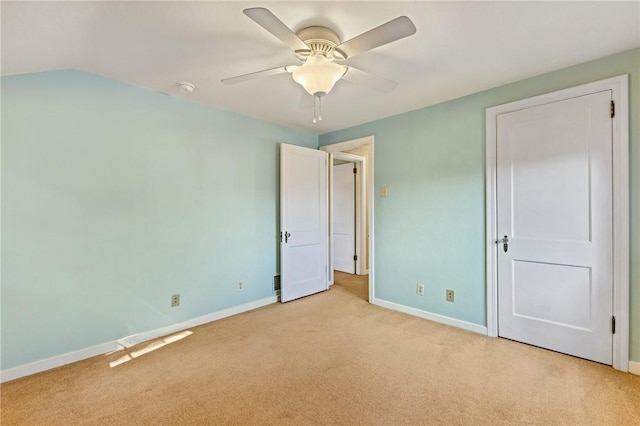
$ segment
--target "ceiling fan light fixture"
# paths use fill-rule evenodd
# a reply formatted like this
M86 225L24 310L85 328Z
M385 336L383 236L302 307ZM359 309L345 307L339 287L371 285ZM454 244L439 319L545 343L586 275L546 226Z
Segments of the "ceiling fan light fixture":
M298 59L305 62L301 66L293 65L274 68L233 77L221 81L226 84L234 84L258 77L268 76L286 72L291 74L294 81L302 86L314 98L314 123L322 119L321 110L322 98L332 90L336 82L346 74L350 67L337 64L332 61L342 61L373 49L415 34L417 28L407 16L401 16L376 27L345 42L341 42L340 38L334 30L323 26L314 26L303 28L295 33L269 10L262 7L243 9L243 13L290 48ZM373 80L372 86L382 86L382 91L388 92L397 86L395 82L369 75L368 81ZM352 80L367 73L353 68L357 72Z
M336 83L346 72L348 67L336 64L321 54L314 54L307 59L304 64L293 71L292 74L293 79L305 89L309 94L321 96L330 92Z

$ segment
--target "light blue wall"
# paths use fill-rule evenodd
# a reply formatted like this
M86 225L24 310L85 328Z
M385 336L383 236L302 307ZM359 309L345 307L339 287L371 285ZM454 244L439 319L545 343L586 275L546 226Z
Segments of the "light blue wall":
M2 217L1 370L179 322L225 308L272 296L271 278L277 269L277 149L280 142L317 147L318 137L74 70L2 78ZM484 211L484 111L487 107L629 72L631 107L631 360L640 361L640 122L640 49L635 50L382 120L320 136L321 146L370 134L376 137L376 194L383 185L389 187L389 198L376 198L376 297L478 324L485 324ZM181 308L169 308L169 296L181 292ZM456 290L456 303L444 302L444 289ZM427 285L424 298L414 295L417 281ZM238 281L246 283L244 293L234 289Z
M272 296L272 278L277 269L277 155L280 142L317 148L317 136L260 121L86 73L71 71L59 71L2 78L2 220L1 369L9 368L179 322L222 309ZM170 295L181 293L181 307L170 308ZM246 286L242 293L235 289L239 280Z
M375 136L375 248L376 297L434 313L482 325L486 325L485 302L485 108L512 101L622 74L630 74L631 256L631 360L640 361L640 116L640 48L630 51L468 96L441 104L320 136L320 146L369 135ZM445 302L445 291L448 287L456 291L456 303ZM414 294L417 282L425 283L426 289L424 298ZM382 186L388 187L388 198L380 198L379 193Z

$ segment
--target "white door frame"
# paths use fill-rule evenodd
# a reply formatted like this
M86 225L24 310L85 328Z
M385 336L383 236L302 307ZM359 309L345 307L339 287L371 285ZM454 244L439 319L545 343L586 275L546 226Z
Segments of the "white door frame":
M356 186L355 190L356 200L356 218L354 227L356 240L355 249L355 253L357 257L355 273L359 275L364 275L364 265L362 252L366 244L366 204L362 192L366 191L366 177L367 165L365 157L354 154L339 152L329 153L329 202L330 206L329 213L329 255L328 259L329 269L329 284L333 285L334 278L333 257L334 250L333 229L333 209L334 205L333 200L334 182L333 161L334 159L347 161L353 163L358 163L359 173L356 178Z
M612 123L613 169L613 314L616 319L616 328L613 337L613 368L627 372L629 367L629 193L628 74L497 106L486 109L486 283L487 335L493 337L498 337L498 298L497 255L498 251L496 186L497 182L496 168L497 164L497 115L601 91L611 91L615 106L615 115Z
M374 239L375 235L374 228L374 151L374 136L369 136L320 147L321 150L333 154L364 146L369 147L369 162L366 168L366 191L369 202L368 213L367 211L369 227L368 250L368 275L369 303L373 303L375 295L375 266ZM365 234L364 238L368 237Z

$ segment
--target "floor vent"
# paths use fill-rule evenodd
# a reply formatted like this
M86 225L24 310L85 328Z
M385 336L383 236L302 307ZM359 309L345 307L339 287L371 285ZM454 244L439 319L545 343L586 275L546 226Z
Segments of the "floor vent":
M276 292L280 292L281 288L281 278L280 274L276 274L278 275L274 275L273 280L273 291Z

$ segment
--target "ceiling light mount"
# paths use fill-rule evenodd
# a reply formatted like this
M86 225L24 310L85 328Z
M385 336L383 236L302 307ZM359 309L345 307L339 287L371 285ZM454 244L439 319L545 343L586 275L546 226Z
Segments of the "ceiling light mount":
M342 60L346 60L346 54L337 48L340 43L340 39L334 31L326 27L320 26L313 26L302 29L296 33L297 37L307 45L310 49L296 50L295 53L299 59L304 60L310 56L316 54L321 54L326 57L331 59Z

